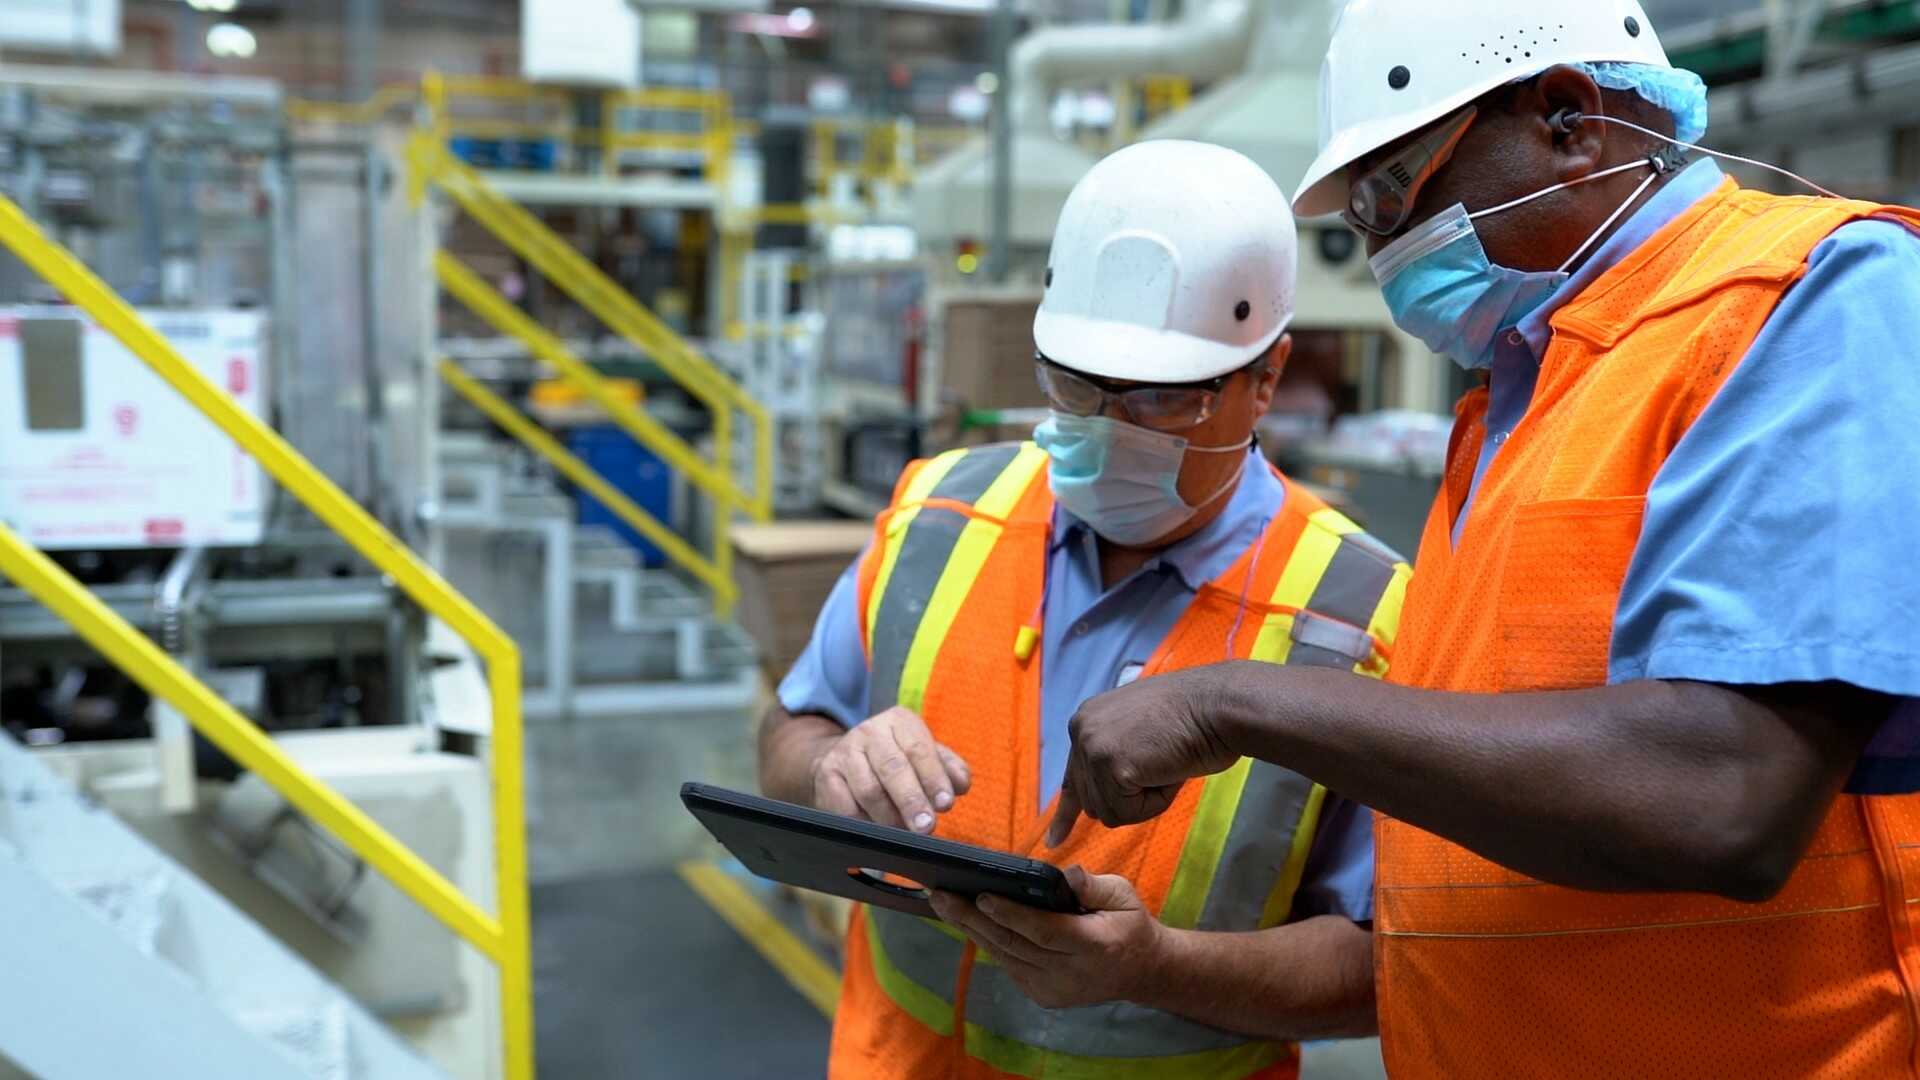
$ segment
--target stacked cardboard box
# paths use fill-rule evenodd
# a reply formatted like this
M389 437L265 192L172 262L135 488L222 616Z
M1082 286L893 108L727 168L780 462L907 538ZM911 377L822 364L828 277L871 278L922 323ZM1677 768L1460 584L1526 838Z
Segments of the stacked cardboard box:
M970 409L989 409L1034 407L1046 404L1034 378L1034 344L1032 328L1040 300L1038 294L1024 295L954 297L946 303L943 316L942 405L957 404Z
M819 611L840 575L868 544L872 534L871 522L832 521L828 522L783 522L761 525L735 525L730 532L736 552L735 579L740 591L738 621L760 647L763 668L771 679L782 679L807 644Z

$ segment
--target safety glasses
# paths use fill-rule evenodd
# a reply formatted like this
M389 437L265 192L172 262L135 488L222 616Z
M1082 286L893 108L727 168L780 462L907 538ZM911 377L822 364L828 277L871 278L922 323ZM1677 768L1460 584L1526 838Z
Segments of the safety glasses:
M1177 432L1191 429L1205 423L1215 414L1223 389L1237 371L1200 383L1172 385L1151 385L1116 388L1100 380L1065 369L1037 352L1035 357L1037 382L1054 410L1083 418L1104 413L1110 402L1116 404L1131 423L1160 432Z
M1426 132L1350 184L1349 206L1342 215L1354 229L1390 238L1405 226L1423 186L1448 162L1477 117L1477 107L1469 106Z

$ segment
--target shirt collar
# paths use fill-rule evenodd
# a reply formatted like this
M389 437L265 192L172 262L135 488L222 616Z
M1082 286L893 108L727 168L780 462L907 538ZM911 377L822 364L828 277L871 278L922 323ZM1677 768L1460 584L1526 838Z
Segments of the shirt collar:
M1516 329L1523 336L1537 364L1544 355L1552 336L1551 319L1563 306L1579 296L1587 287L1720 186L1724 176L1716 161L1708 157L1685 168L1633 214L1597 250L1547 302L1520 321Z
M1143 572L1165 565L1177 572L1190 591L1198 591L1202 586L1224 575L1259 538L1286 500L1286 488L1280 477L1255 448L1248 452L1242 477L1226 508L1218 517L1190 536L1164 550L1142 568ZM1092 530L1063 507L1056 506L1051 548L1055 552L1068 543L1082 543Z

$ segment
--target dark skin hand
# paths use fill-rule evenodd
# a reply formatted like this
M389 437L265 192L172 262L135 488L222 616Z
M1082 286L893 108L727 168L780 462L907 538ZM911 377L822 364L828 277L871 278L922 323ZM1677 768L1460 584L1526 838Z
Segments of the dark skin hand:
M1224 769L1241 755L1271 760L1301 772L1342 794L1542 881L1591 890L1708 892L1754 902L1782 888L1891 703L1887 698L1842 686L1727 687L1697 683L1648 681L1578 691L1507 695L1458 695L1384 685L1348 673L1241 663L1180 672L1137 683L1086 703L1073 722L1074 748L1051 840L1062 840L1082 809L1109 825L1133 824L1163 812L1185 780ZM1550 120L1564 109L1619 117L1670 135L1672 119L1629 94L1605 91L1575 69L1560 67L1488 97L1453 157L1421 190L1403 233L1455 204L1481 210L1648 155L1658 141L1593 119L1561 133ZM1559 268L1631 195L1647 174L1630 170L1476 220L1475 227L1492 262L1519 270ZM1355 175L1377 165L1402 146L1396 143L1355 163ZM1366 236L1370 255L1396 239Z
M1111 826L1137 823L1164 812L1185 780L1222 770L1243 755L1281 763L1360 803L1460 844L1491 860L1549 883L1597 891L1690 891L1758 902L1782 888L1891 702L1880 696L1837 685L1734 688L1700 683L1645 681L1579 691L1501 695L1452 694L1393 686L1344 672L1240 662L1178 672L1139 682L1087 702L1072 721L1073 744L1066 784L1048 840L1060 842L1082 811Z

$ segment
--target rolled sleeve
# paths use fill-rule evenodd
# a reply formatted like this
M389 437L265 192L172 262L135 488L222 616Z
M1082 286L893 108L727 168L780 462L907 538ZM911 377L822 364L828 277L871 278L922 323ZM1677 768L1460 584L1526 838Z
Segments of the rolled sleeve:
M1741 685L1836 681L1904 700L1920 695L1920 574L1914 573L1914 525L1920 502L1920 374L1911 360L1920 331L1920 238L1895 223L1872 221L1847 225L1814 251L1806 277L1786 295L1743 360L1668 459L1649 492L1645 523L1617 612L1610 680L1677 679ZM1849 790L1920 791L1920 710L1905 700L1869 747Z
M856 559L838 580L818 616L809 643L777 689L777 697L787 712L825 715L850 728L867 718L870 675L862 643L857 607L857 574L861 559Z
M1362 806L1330 793L1323 804L1320 822L1294 903L1292 917L1296 920L1323 915L1337 915L1362 924L1373 919L1374 848L1371 812Z

